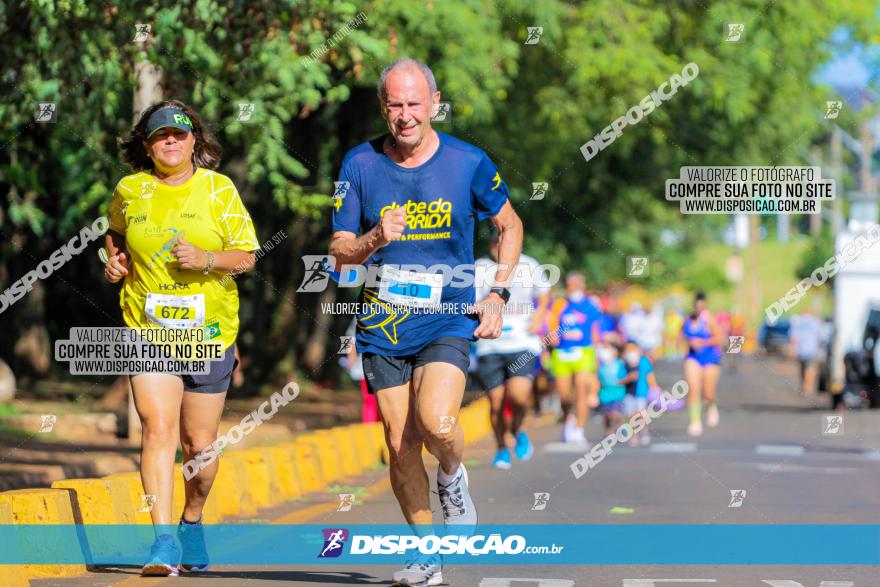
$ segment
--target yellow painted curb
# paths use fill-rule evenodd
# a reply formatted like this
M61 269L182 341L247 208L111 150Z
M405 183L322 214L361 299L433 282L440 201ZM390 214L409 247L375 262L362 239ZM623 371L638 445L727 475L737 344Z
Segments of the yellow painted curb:
M381 453L381 462L387 465L390 463L390 453L386 443L385 436L384 425L380 422L371 423L365 424L373 437L374 446L378 446Z
M372 467L380 463L381 453L379 447L374 445L374 438L369 429L365 424L354 424L349 426L354 436L355 448L360 465L365 469Z
M60 489L22 489L0 493L0 505L5 504L9 507L13 523L18 524L75 524L69 491ZM85 573L86 567L82 564L59 564L55 565L24 565L28 578L44 578L65 577ZM28 546L37 547L42 551L48 551L51 559L51 551L68 549L69 545L38 544L40 545L21 545L24 549Z
M238 493L241 498L241 505L238 516L253 516L258 509L265 506L260 504L261 491L254 492L255 485L261 482L264 484L269 480L265 470L261 471L250 463L250 459L240 451L225 451L220 459L221 464L224 460L238 472ZM268 498L264 498L263 502L268 503Z
M53 482L51 486L54 489L60 489L72 491L71 500L74 516L76 523L89 524L120 524L119 515L114 509L111 489L104 479L66 479Z
M278 478L278 471L273 462L267 459L265 453L259 449L249 449L235 452L246 459L247 468L251 484L250 490L257 508L271 507L281 502L280 491L280 484Z
M340 458L343 476L353 476L358 475L362 472L363 468L358 457L356 444L357 440L353 430L347 426L330 428L328 436L332 438L332 442L336 445Z
M113 474L102 478L108 483L111 493L116 499L116 506L125 523L142 524L152 524L150 511L139 511L144 504L144 492L139 472L126 472Z
M27 577L27 570L25 565L2 565L0 569L2 572L4 584L10 587L29 587L29 581ZM0 524L14 524L14 519L12 513L12 509L9 503L0 503ZM4 549L19 548L17 544L15 545L4 543Z
M311 443L306 441L297 441L293 443L294 459L295 462L301 489L304 493L319 492L325 487L325 483L317 453Z
M320 468L321 477L324 483L328 484L340 480L342 477L341 466L339 460L339 455L335 447L328 441L327 435L309 434L300 437L296 439L297 444L303 443L311 447L312 454L316 455ZM323 491L323 484L322 487L315 491Z
M284 500L295 499L302 496L302 492L298 473L294 457L293 447L290 445L276 445L262 450L271 460L277 472L280 496Z

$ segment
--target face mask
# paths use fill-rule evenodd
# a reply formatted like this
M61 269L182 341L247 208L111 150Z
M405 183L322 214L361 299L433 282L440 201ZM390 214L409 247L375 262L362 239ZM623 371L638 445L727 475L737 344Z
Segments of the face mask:
M585 293L581 291L577 291L569 294L568 295L568 299L573 302L579 302L584 299L585 295Z
M600 348L597 352L598 357L601 363L608 363L614 360L614 353L612 349L606 348Z
M640 359L640 354L636 351L628 351L623 355L624 360L629 366L633 366L637 365Z

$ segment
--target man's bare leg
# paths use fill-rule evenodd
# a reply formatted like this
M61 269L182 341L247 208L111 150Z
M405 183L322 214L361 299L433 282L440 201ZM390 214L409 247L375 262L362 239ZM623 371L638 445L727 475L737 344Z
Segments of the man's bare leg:
M389 469L392 488L407 522L412 525L430 525L432 521L429 493L428 478L422 457L422 436L416 422L412 387L410 382L400 386L382 389L376 393L380 416L384 426L386 443L389 449L390 457Z
M458 421L458 417L466 381L465 374L457 367L449 363L433 362L415 369L413 373L413 386L415 390L416 418L421 430L425 445L430 453L437 458L444 472L452 476L458 470L462 460L464 441L463 431Z

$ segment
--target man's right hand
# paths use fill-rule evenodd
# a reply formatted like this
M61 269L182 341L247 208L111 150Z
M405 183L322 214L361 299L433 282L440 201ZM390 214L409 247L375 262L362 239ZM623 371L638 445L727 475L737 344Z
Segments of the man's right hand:
M384 214L378 227L378 234L382 247L393 241L401 239L406 223L406 213L405 208L399 206L388 211Z
M104 274L106 280L110 283L116 283L125 276L128 275L128 259L124 251L117 254L118 255L111 256L105 266Z

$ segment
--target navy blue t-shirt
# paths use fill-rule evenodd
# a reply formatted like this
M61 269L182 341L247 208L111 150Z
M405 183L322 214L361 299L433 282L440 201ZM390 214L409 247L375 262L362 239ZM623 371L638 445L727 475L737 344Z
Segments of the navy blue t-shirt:
M360 236L379 224L383 214L395 206L407 206L407 224L401 238L379 249L364 265L389 265L403 266L416 264L429 268L437 263L453 267L468 265L467 274L473 277L475 223L497 215L508 198L509 192L496 167L482 150L444 133L437 132L440 142L438 149L428 161L415 168L400 167L384 154L382 147L385 136L359 145L345 155L339 177L343 190L337 190L333 216L333 231L350 231ZM459 336L471 340L478 323L478 316L459 312L444 313L418 308L388 307L379 298L379 288L366 283L359 300L381 311L359 315L356 342L358 351L390 356L403 356L415 353L434 340L444 336ZM462 306L475 303L475 287L458 287L464 280L456 279L454 275L443 288L440 303Z

